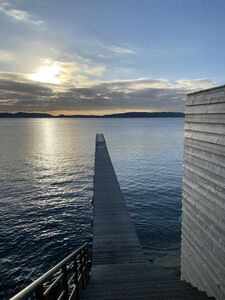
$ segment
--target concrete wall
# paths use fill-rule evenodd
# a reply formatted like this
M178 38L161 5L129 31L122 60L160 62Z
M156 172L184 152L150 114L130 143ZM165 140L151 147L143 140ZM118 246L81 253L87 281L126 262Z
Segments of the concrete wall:
M185 116L184 174L183 185L182 212L182 236L181 259L181 279L188 281L193 285L206 292L210 296L214 296L219 300L225 299L225 86L196 93L187 96Z

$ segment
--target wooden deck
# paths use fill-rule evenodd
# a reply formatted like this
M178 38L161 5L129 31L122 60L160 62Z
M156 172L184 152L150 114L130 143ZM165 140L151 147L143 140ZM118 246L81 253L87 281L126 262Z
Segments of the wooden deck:
M96 139L95 173L94 180L94 195L93 210L94 214L93 227L93 262L91 276L89 283L84 292L83 299L88 300L101 300L144 299L148 300L153 299L174 299L188 299L192 300L196 299L209 299L206 295L200 292L189 284L181 281L175 274L159 266L149 263L144 255L136 232L129 215L107 148L103 134L97 134Z

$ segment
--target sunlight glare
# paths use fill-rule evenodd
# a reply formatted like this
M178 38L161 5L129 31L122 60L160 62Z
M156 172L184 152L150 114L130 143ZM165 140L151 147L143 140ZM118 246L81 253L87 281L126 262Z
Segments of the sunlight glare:
M58 84L62 83L60 81L59 75L61 70L61 67L57 64L53 64L51 65L47 65L43 66L35 73L29 75L28 78L34 81L36 81L46 83Z

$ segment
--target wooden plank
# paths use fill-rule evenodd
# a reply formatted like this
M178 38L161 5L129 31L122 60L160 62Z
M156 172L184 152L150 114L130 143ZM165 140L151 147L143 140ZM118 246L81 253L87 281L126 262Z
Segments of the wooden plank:
M210 188L214 191L213 192L219 195L223 194L225 195L225 189L224 180L222 180L222 177L215 174L199 166L189 162L190 163L184 164L184 168L185 176L190 172L194 175L192 176L197 176L199 181L200 179L203 183L207 182L208 184L208 188ZM224 196L221 197L223 200Z
M225 124L225 115L223 114L187 114L185 117L185 123L196 123L213 124Z
M191 236L191 237L186 234L185 233L184 239L188 242L186 246L187 247L189 247L189 249L192 253L190 261L194 261L197 262L196 266L200 265L205 267L204 268L204 272L205 276L207 273L207 278L209 278L212 285L213 286L215 286L216 282L220 281L220 276L214 271L218 268L215 267L219 264L218 263L210 253L210 251L207 251L208 245L205 245L206 250L207 254L210 259L207 259L205 254L204 256L203 253L201 249L201 247L196 247L197 244L198 246L198 239L193 236ZM186 231L187 233L188 231L188 227ZM198 259L194 260L194 257L196 258ZM202 273L200 272L199 276ZM196 226L198 225L197 223Z
M194 212L190 207L186 208L183 213L184 217L184 221L181 227L185 227L186 229L184 233L185 237L189 236L189 237L192 241L195 237L198 242L200 240L204 237L204 238L202 242L207 244L203 247L209 249L206 256L211 258L210 261L212 263L211 270L215 270L217 265L217 268L220 264L225 272L225 264L224 257L225 253L221 248L221 243L216 238L220 235L213 229L211 229L210 224L207 223L205 219L201 217L198 213L196 216ZM196 242L193 248L197 249L201 249L203 245L197 242ZM214 249L217 254L218 255L215 255L209 250L213 248L216 248ZM194 228L195 230L191 230L191 228ZM214 264L215 268L212 268ZM219 273L218 276L220 276ZM189 234L187 233L190 232Z
M188 194L186 191L183 194L184 200L185 198L184 210L186 210L188 206L188 208L192 215L196 215L201 217L204 222L209 226L211 226L211 225L213 221L214 226L212 227L214 228L210 227L210 230L212 232L217 232L217 233L222 235L223 236L225 235L225 231L223 227L220 226L221 224L219 220L220 219L216 220L211 214L209 214L208 210L204 208L204 206L198 204L198 199L195 199L190 192L190 190ZM222 255L225 255L225 251L224 254Z
M221 103L216 103L211 105L209 104L205 104L193 106L186 106L185 113L185 115L190 114L224 114L225 112L225 103L223 102Z
M196 140L218 145L222 145L225 146L225 136L220 135L212 133L199 132L187 130L185 132L185 138Z
M188 138L185 138L184 143L184 150L187 148L198 149L203 150L210 153L218 155L222 157L225 157L224 145L222 145L210 143L208 141L196 140Z
M193 123L185 123L185 130L195 131L199 132L210 133L221 135L225 135L225 125L223 124L211 124ZM225 119L225 114L224 117Z
M222 102L225 102L225 90L224 86L220 88L215 90L207 91L195 94L189 95L187 96L186 105L189 106L204 104L210 104Z
M219 265L220 260L222 260L223 262L224 253L220 251L220 246L218 242L217 244L216 238L218 235L211 231L204 222L205 221L198 219L194 218L191 214L193 212L189 211L191 212L184 212L184 220L183 225L182 225L185 230L184 235L184 239L190 238L190 240L196 240L196 243L191 247L196 250L198 249L202 249L202 247L206 248L204 257L206 257L207 261L210 261L212 270L214 270L218 268L213 268L213 266L218 267ZM215 251L217 251L220 253L219 256L214 256L212 252L210 250L215 247ZM203 239L204 238L203 244L202 242L201 245L198 241L202 239ZM221 268L224 269L224 263ZM194 228L194 233L191 228ZM211 238L211 234L212 236L214 235L215 236ZM190 234L187 233L190 232ZM219 273L218 276L219 278ZM204 246L203 245L204 242Z
M222 166L213 162L211 162L205 158L201 158L185 152L184 157L185 166L191 164L195 166L210 172L209 176L211 177L215 177L213 176L216 175L215 178L222 181L224 185L225 168Z
M192 195L194 199L195 198L199 199L199 203L205 207L210 211L215 213L216 217L218 217L218 220L222 220L223 221L225 225L225 217L223 211L222 212L223 206L223 202L220 198L219 201L216 196L204 187L204 186L196 184L196 182L190 178L186 177L183 182L183 193L187 192ZM213 204L212 202L212 196L214 200Z
M217 154L211 151L206 151L205 149L199 148L195 148L188 145L186 145L184 150L186 154L188 154L196 157L200 159L203 159L215 164L221 167L221 166L225 168L225 156L223 156ZM209 150L208 148L207 150ZM225 150L224 148L223 150ZM225 155L225 153L223 154Z
M197 191L200 192L200 190L207 193L212 193L214 196L214 200L218 206L222 209L223 209L224 205L225 194L223 193L225 192L223 188L219 188L216 184L216 183L211 181L207 178L200 172L197 172L188 166L186 166L184 172L184 177L183 182L185 183L189 182L193 184L193 186L195 186Z

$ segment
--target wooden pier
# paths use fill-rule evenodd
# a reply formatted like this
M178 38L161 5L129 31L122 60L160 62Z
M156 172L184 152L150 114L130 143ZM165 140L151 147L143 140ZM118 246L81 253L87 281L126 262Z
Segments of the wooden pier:
M94 188L93 211L94 215L93 226L93 253L92 268L90 280L83 294L83 299L88 300L101 300L144 299L148 300L153 299L174 299L188 299L192 300L197 299L208 299L205 293L200 292L189 284L181 281L178 276L162 267L149 263L144 255L136 232L131 220L109 155L103 134L97 134L96 139L95 173L94 180Z

